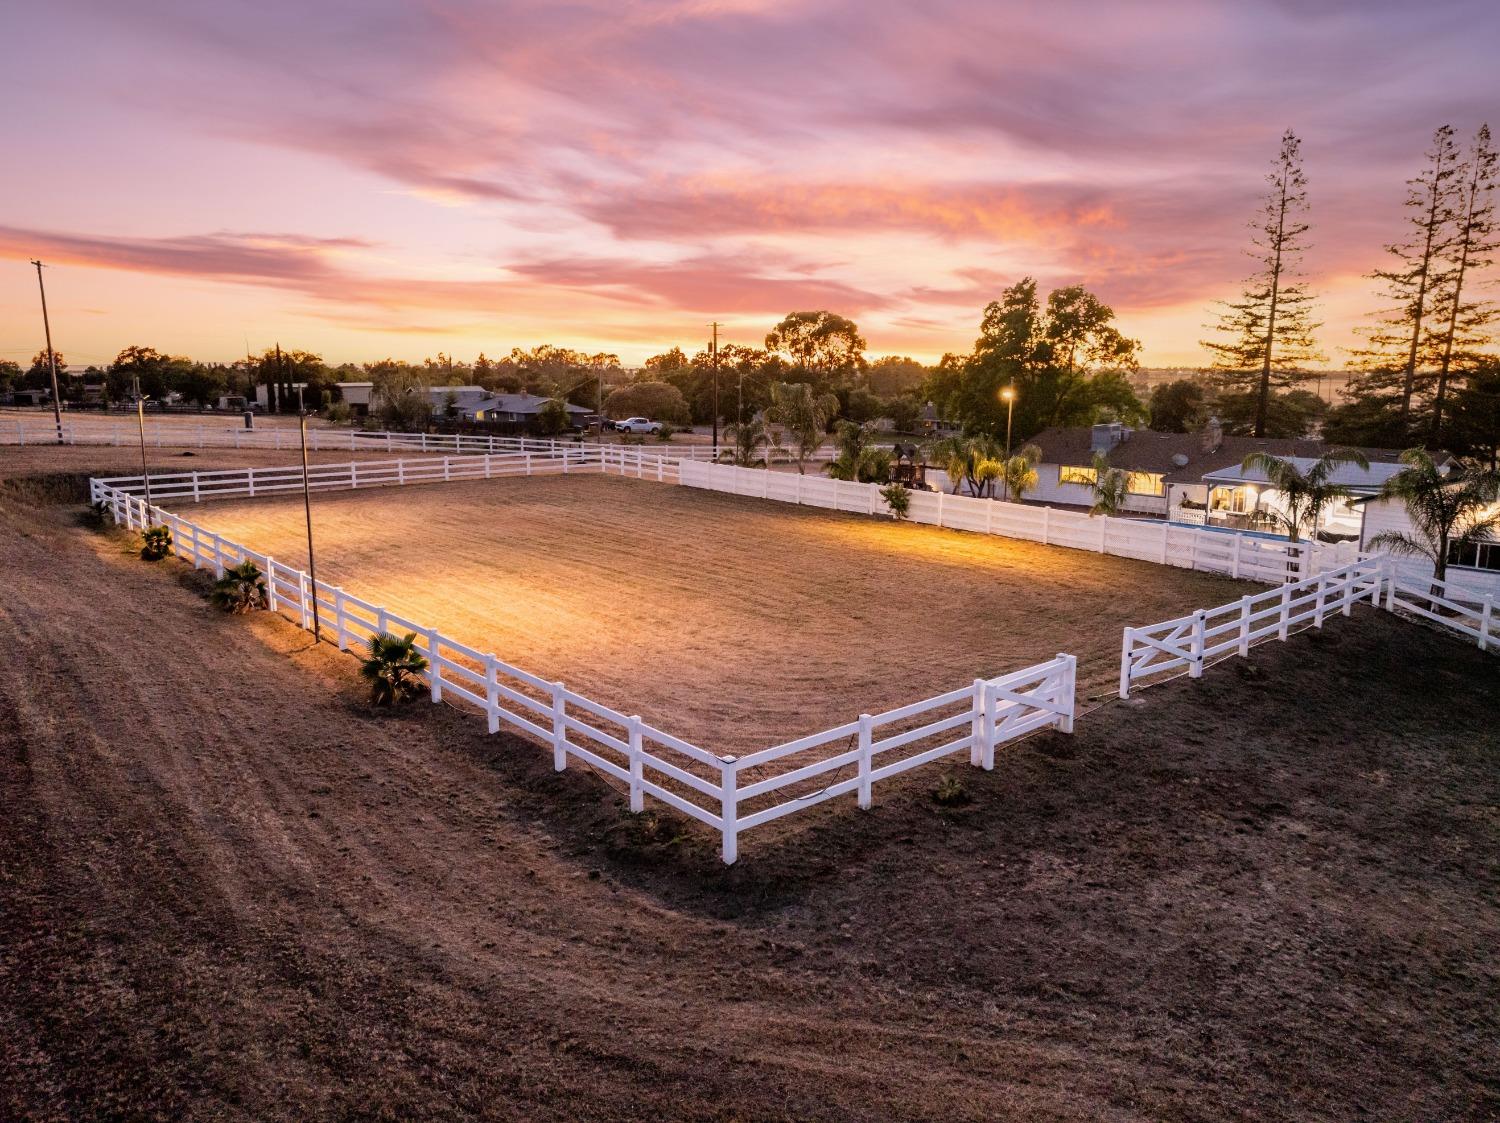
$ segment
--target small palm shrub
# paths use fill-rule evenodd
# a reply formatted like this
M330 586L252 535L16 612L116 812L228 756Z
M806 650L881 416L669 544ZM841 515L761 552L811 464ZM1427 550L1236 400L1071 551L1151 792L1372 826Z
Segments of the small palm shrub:
M392 706L410 701L422 691L424 685L418 676L428 668L428 660L416 649L416 633L409 633L403 637L383 633L372 637L369 643L369 656L362 664L360 673L370 684L372 706Z
M903 520L909 517L911 494L910 490L901 484L889 484L880 489L880 493L886 502L894 519Z
M211 602L224 611L233 614L245 614L265 606L267 587L260 570L253 562L247 560L239 565L226 570L224 577L216 582L211 593Z
M171 553L172 539L170 528L164 526L151 526L144 531L142 537L143 543L140 553L142 559L150 561L157 561L167 557Z
M932 794L934 801L943 806L960 806L969 802L970 798L961 780L951 774L945 774L940 780Z

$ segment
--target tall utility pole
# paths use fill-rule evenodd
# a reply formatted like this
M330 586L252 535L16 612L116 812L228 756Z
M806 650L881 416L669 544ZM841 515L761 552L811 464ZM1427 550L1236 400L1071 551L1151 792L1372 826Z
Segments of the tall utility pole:
M712 334L710 349L713 378L713 434L712 441L714 462L717 462L719 453L719 440L718 436L719 418L719 370L717 340L717 334L718 322L711 322Z
M151 517L150 513L152 506L151 487L147 460L144 427L144 398L140 391L139 378L135 376L133 383L137 404L139 441L147 511L147 525L151 524Z
M313 545L313 535L310 502L310 488L308 476L308 462L306 428L306 410L299 387L299 425L301 440L302 476L307 537L311 604L315 643L320 641L320 628L317 584Z
M51 388L56 430L57 444L64 444L64 439L60 408L60 397L55 355L50 334L50 324L46 302L42 272L43 264L40 260L32 259L31 263L36 267L41 298L47 354L51 379Z

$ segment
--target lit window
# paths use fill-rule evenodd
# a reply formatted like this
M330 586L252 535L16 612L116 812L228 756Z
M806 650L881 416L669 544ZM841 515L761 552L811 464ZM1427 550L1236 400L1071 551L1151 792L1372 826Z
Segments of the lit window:
M1139 472L1129 472L1128 477L1128 491L1132 494L1159 496L1164 495L1164 478L1162 474Z
M1097 481L1097 471L1092 467L1061 466L1059 470L1059 484L1078 484L1092 487Z
M1500 542L1494 541L1455 543L1450 544L1448 561L1450 565L1482 570L1500 571Z

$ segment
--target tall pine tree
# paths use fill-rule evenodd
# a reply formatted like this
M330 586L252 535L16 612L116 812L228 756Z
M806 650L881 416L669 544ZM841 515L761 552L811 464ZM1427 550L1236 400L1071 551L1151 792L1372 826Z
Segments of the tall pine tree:
M1302 216L1307 212L1306 180L1301 167L1300 141L1289 129L1283 136L1280 152L1267 179L1270 189L1260 212L1251 223L1253 249L1249 251L1260 267L1247 281L1239 300L1225 302L1215 329L1221 339L1202 341L1211 354L1224 391L1254 395L1252 436L1265 436L1273 387L1287 388L1308 377L1307 365L1323 360L1312 337L1318 325L1312 321L1312 297L1298 271L1309 225Z
M1433 447L1440 447L1445 435L1445 416L1451 384L1461 372L1470 368L1480 359L1480 350L1493 340L1490 326L1500 319L1500 310L1494 301L1474 297L1476 276L1493 264L1495 249L1500 248L1493 197L1497 176L1497 153L1487 124L1481 125L1462 169L1455 227L1448 249L1448 267L1441 286L1438 308L1440 354L1435 382L1429 438Z
M1364 331L1369 346L1353 353L1361 374L1350 381L1349 396L1359 400L1367 417L1380 419L1385 442L1405 443L1417 428L1413 416L1418 397L1428 392L1442 354L1440 327L1433 309L1440 299L1460 191L1461 165L1452 127L1446 125L1435 131L1422 173L1407 182L1407 237L1384 248L1394 261L1389 269L1377 269L1370 276L1383 282L1392 306L1382 311L1376 324Z

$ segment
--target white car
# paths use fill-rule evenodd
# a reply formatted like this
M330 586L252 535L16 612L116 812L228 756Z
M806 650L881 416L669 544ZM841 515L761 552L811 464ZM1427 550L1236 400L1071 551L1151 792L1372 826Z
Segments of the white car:
M634 417L615 422L615 428L617 432L659 434L662 429L661 423L642 417Z

